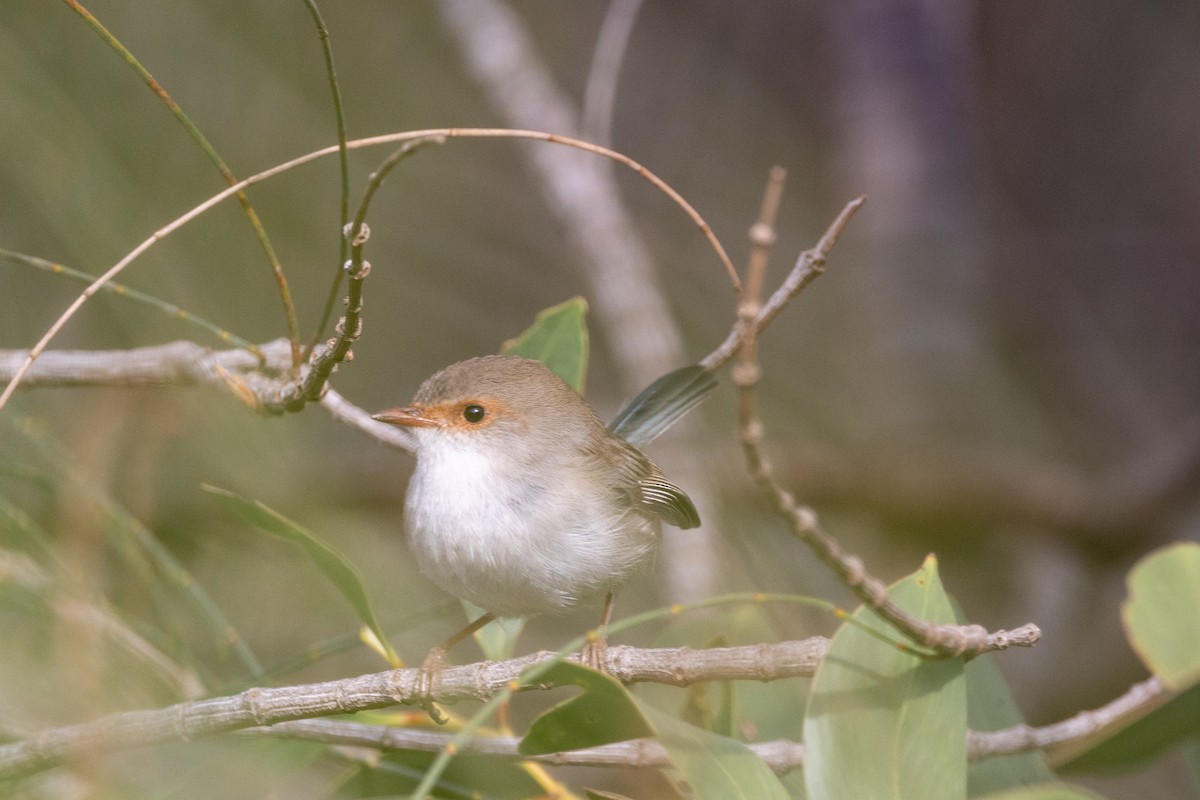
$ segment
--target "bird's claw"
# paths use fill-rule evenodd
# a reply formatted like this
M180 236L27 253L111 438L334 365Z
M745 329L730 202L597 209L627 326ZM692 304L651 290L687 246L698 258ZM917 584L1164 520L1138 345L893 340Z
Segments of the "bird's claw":
M430 650L421 666L417 677L416 696L421 705L435 724L444 725L448 720L434 704L433 695L441 679L441 675L447 664L447 654L445 648L438 646Z
M607 673L607 638L603 636L590 637L580 653L580 663L599 672Z

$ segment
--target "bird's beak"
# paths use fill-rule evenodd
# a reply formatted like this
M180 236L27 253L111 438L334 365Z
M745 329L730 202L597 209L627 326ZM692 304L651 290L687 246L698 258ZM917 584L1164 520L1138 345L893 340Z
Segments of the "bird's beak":
M422 408L414 407L400 407L383 411L373 415L372 418L378 421L393 425L409 427L440 427L442 422L425 414Z

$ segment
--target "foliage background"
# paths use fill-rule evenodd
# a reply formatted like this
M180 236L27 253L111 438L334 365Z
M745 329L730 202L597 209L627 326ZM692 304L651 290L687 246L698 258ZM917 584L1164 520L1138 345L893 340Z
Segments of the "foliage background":
M696 204L738 260L770 164L789 169L775 274L815 238L846 199L864 192L871 200L835 253L831 271L767 334L763 412L786 480L886 579L911 571L926 551L939 552L943 579L974 621L997 628L1035 620L1046 633L1038 648L1000 659L1030 722L1046 722L1104 702L1144 673L1120 636L1117 608L1131 561L1170 538L1196 538L1200 325L1196 230L1199 110L1183 100L1200 89L1200 12L1190 3L947 4L687 3L660 0L642 8L620 77L612 144L655 171ZM350 614L295 551L252 534L197 489L205 481L261 499L334 542L364 571L381 615L411 661L455 624L454 616L407 624L443 600L414 571L400 543L398 514L410 462L316 411L268 421L207 390L26 392L5 415L34 414L71 469L148 525L190 569L269 664L350 629ZM374 410L408 398L422 378L449 361L494 350L542 308L586 290L582 264L522 157L526 144L454 141L404 163L374 205L365 337L334 385L357 405ZM220 179L159 103L65 5L9 0L0 8L0 245L98 273L165 222L221 188ZM145 63L241 176L334 141L333 122L317 39L302 4L211 2L155 6L99 1L87 6ZM325 5L352 136L429 127L503 124L467 71L436 2ZM229 203L149 252L123 279L259 342L283 332L274 286L245 222ZM711 589L757 588L845 597L769 519L739 467L729 391L705 406L681 449L654 453L668 474L684 460L707 464L724 569ZM38 727L165 699L162 688L78 668L93 663L87 631L59 622L37 628L8 608L0 619L7 654L0 661L0 699L20 712L5 725ZM732 296L711 252L675 207L626 174L622 192L653 254L690 356L699 357L723 337L733 319ZM337 165L329 159L256 188L251 196L280 253L308 331L337 263ZM72 595L105 594L134 619L165 618L105 544L105 526L64 487L41 492L17 480L6 487L49 532L64 560L60 579ZM581 98L604 4L511 2L562 89ZM57 348L122 348L197 336L194 330L115 297L97 297L57 340ZM0 266L0 348L29 347L79 289L64 280L7 263ZM596 329L588 395L606 416L637 389ZM1169 759L1139 777L1099 780L1104 790L1186 796L1181 765ZM297 679L348 675L380 665L360 648L303 669ZM205 744L238 781L283 781L228 744ZM531 624L522 647L555 642L591 623L592 612ZM630 610L663 602L656 576L643 577L621 600ZM776 636L807 636L825 622L778 617ZM384 153L351 154L357 186ZM0 441L11 459L27 446L5 424ZM238 678L228 662L212 667L215 685ZM182 761L166 757L142 766L169 775ZM197 648L195 631L177 630L180 648Z

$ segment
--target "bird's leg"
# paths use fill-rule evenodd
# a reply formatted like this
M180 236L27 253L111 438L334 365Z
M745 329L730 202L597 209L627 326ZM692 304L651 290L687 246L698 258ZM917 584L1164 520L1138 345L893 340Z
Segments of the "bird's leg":
M606 596L603 613L598 635L590 636L580 655L581 663L600 672L606 672L605 666L607 659L607 629L611 619L614 601L614 592L609 592Z
M445 723L446 719L433 703L433 694L447 663L447 654L450 649L495 619L494 615L488 612L471 622L441 643L430 649L418 673L416 694L422 706L434 722L440 725Z

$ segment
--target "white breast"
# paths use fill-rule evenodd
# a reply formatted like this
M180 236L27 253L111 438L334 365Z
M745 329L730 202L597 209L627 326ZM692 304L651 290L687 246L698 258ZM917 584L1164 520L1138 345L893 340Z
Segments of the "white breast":
M411 549L423 573L441 588L500 616L522 616L567 608L581 600L614 589L651 556L659 537L658 522L633 511L618 512L608 489L584 478L586 473L542 464L536 480L515 459L483 454L452 437L441 436L433 447L423 444L406 499L406 525Z

